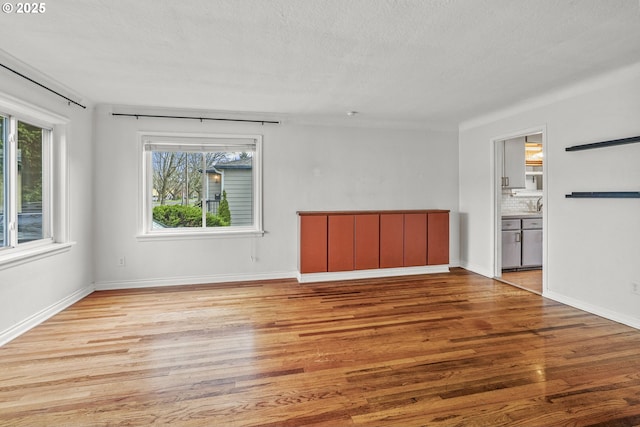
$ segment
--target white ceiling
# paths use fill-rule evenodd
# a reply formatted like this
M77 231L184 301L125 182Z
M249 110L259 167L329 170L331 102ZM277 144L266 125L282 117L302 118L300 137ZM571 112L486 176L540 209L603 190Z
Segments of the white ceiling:
M289 115L332 117L354 110L371 120L393 120L418 123L458 123L594 75L640 61L640 14L637 0L149 0L57 0L46 2L46 13L38 15L1 14L0 37L4 51L67 86L92 102L196 109L284 113Z

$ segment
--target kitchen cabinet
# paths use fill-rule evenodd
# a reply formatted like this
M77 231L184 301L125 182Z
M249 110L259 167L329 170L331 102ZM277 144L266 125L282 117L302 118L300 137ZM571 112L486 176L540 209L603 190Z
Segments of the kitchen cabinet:
M512 269L521 267L522 253L521 226L521 219L512 219L508 220L502 220L502 269Z
M542 228L542 218L522 218L522 267L538 267L542 266L542 239L543 235Z
M525 171L526 167L525 154L525 137L519 137L506 140L502 142L502 188L525 188Z
M541 217L511 217L502 219L502 269L538 268L542 266L542 238L543 234Z

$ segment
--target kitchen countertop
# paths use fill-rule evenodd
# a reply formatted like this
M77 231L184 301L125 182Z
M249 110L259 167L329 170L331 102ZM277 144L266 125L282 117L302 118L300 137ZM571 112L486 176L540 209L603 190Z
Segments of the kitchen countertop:
M502 218L507 219L528 218L542 218L542 212L532 212L529 211L525 212L519 212L504 214L503 213Z

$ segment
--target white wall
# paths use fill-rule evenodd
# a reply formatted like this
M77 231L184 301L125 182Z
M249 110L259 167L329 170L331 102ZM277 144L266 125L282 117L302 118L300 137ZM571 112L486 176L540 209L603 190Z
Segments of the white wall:
M451 210L451 262L457 265L458 253L457 205L458 201L458 159L457 130L443 131L402 130L296 124L290 121L279 125L245 124L117 117L111 116L112 106L101 106L96 109L96 285L98 289L128 286L146 286L274 277L293 277L297 268L297 210L403 209L434 208ZM264 237L242 237L149 242L137 240L139 156L136 135L138 130L260 134L264 135L263 154ZM116 265L119 256L125 256L126 264L123 268Z
M547 136L545 151L546 184L546 218L547 255L545 268L547 277L545 295L555 299L640 328L640 296L630 293L631 282L640 283L640 201L636 199L566 199L565 194L575 191L640 191L640 144L576 152L565 152L568 146L640 135L640 64L538 98L495 115L463 124L460 131L460 178L461 264L478 273L491 276L493 269L494 238L492 188L492 152L490 140L537 126L546 126Z
M10 339L67 304L93 290L93 152L92 129L92 107L85 110L76 106L69 106L66 101L22 79L3 71L0 75L0 92L47 110L70 119L67 137L69 194L70 239L76 243L69 251L38 260L0 270L0 343Z

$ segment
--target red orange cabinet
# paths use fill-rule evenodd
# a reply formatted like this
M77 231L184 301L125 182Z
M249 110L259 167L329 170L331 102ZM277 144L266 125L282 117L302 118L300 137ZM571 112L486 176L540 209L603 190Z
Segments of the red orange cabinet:
M355 227L354 220L354 215L329 215L327 232L328 238L328 255L327 270L331 272L340 271L350 271L354 269L354 243L355 245L354 234Z
M380 268L387 268L402 267L404 262L403 260L404 252L403 246L404 244L403 227L404 215L401 213L386 213L380 215Z
M354 262L356 270L376 269L380 267L379 257L380 245L380 218L378 214L360 214L354 216L355 229L354 238L354 245L355 249L354 254Z
M298 212L300 236L299 270L301 274L310 273L335 272L362 270L374 270L380 268L414 267L432 265L446 265L449 261L449 210L413 210L411 211L359 211L337 212Z

